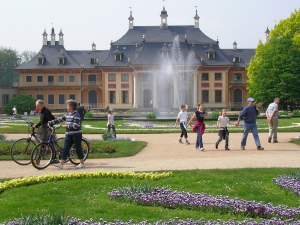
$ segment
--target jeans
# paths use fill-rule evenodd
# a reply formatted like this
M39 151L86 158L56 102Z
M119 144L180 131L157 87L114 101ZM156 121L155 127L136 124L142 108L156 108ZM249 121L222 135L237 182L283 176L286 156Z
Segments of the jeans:
M257 126L256 122L254 123L247 123L245 122L244 128L244 132L242 137L241 146L246 146L246 143L249 131L251 130L255 141L256 147L261 146L260 141L258 134Z
M182 138L184 136L186 140L188 137L186 128L186 124L181 122L180 123L181 133L180 137Z
M216 143L218 146L221 141L222 141L223 137L223 132L225 132L225 148L228 148L229 136L228 132L223 130L219 130L219 138L217 142Z
M65 136L64 149L62 153L62 159L65 160L70 156L70 150L73 144L75 145L76 151L79 160L84 158L84 156L81 143L82 139L82 133L76 133L74 134L70 134Z
M273 136L273 140L276 141L277 139L277 133L278 123L278 119L273 119L272 122L271 120L269 124L268 122L269 128L269 138L271 139Z
M106 126L108 127L108 131L109 133L111 128L113 130L114 138L116 138L116 133L115 126L113 125L109 126L111 125Z
M200 133L200 126L197 126L196 129L197 133L196 148L201 147L199 148L203 148L202 135Z

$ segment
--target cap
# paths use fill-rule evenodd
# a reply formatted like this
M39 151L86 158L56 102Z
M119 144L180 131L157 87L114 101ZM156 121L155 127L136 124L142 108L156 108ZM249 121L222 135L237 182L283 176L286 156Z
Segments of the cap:
M254 102L255 100L251 97L250 96L247 100L247 102Z

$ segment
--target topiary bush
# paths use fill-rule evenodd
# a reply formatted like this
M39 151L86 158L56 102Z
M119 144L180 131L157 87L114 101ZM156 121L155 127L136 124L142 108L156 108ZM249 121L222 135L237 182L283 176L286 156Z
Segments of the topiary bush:
M211 118L215 119L219 119L218 118L220 115L220 111L216 110L212 112L211 117Z
M15 105L17 109L17 114L22 114L23 116L24 112L25 112L29 113L30 111L35 109L36 107L35 105L36 99L31 97L31 96L23 94L19 94L12 98L12 99L9 103L4 106L4 113L10 115L12 115L12 109Z
M87 118L93 118L94 117L93 113L92 113L88 111L88 113L87 111L84 117Z

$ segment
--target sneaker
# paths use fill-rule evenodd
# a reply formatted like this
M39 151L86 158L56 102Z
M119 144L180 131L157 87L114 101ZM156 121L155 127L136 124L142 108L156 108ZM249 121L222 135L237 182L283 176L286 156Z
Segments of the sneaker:
M182 140L180 139L179 138L179 143L183 144Z
M52 164L54 165L54 166L59 168L62 169L63 169L63 165L61 163Z
M200 151L204 151L204 148L200 148Z
M85 164L81 164L81 163L74 168L78 169L85 168L87 166Z
M53 159L51 162L51 164L60 164L60 163L59 159Z
M231 150L229 148L225 148L226 152L227 151Z
M276 140L274 140L273 143L278 143L278 141Z
M189 145L191 143L188 141L186 141L186 144Z
M218 149L218 144L216 142L215 147L215 149Z
M271 143L271 138L268 138L268 143Z
M243 146L239 147L242 149L240 150L245 150L245 147Z
M260 146L259 147L258 145L257 150L264 150L264 148Z

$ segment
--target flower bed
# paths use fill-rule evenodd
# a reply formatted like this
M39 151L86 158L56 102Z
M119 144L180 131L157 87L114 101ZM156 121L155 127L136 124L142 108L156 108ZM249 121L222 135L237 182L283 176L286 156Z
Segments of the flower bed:
M292 190L295 194L300 196L300 180L299 176L295 175L290 176L286 175L282 175L277 178L274 178L273 181L278 185L283 188L290 190Z

